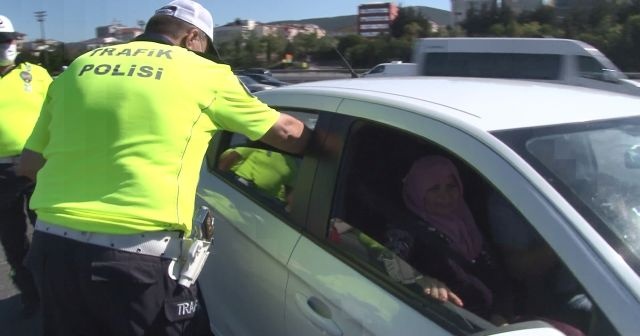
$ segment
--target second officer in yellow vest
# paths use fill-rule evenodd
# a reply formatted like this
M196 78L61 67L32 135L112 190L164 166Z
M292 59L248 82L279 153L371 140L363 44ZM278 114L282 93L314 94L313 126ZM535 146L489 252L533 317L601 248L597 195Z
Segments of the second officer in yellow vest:
M29 247L29 240L26 233L28 225L33 224L36 215L27 209L27 201L34 185L27 179L16 176L14 169L20 154L36 122L49 85L52 80L46 69L30 63L15 64L17 53L17 34L10 19L0 14L0 239L8 262L12 270L11 278L22 294L22 313L26 318L36 312L38 300L37 291L30 273L22 263Z

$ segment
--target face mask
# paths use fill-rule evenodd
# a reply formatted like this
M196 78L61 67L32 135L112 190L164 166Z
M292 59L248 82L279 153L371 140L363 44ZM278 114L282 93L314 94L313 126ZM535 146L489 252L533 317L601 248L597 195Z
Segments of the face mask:
M7 66L13 64L17 55L17 45L12 43L2 43L4 44L0 44L0 66Z

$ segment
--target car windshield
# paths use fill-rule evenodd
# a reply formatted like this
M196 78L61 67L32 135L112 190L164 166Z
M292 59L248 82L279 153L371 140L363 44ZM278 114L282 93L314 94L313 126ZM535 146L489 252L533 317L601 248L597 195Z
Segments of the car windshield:
M519 153L526 160L562 194L619 254L640 274L640 117L529 129L523 129L499 132L495 134Z

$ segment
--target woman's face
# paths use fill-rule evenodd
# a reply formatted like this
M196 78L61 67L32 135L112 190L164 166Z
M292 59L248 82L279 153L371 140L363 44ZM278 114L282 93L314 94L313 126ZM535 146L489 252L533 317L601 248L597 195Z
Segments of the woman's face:
M455 210L460 198L460 191L456 180L453 175L448 175L447 177L431 187L427 189L424 200L425 211L428 213L444 215L448 214Z

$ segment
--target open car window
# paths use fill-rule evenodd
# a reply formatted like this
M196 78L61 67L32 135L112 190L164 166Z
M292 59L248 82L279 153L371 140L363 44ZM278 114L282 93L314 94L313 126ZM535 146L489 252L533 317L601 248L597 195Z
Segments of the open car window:
M213 140L219 142L217 153L208 153L214 158L209 158L209 169L218 174L224 179L244 192L256 202L262 206L283 217L289 218L295 201L295 192L298 181L298 177L303 157L282 151L267 145L259 141L252 141L242 134L222 132ZM319 116L313 113L282 111L301 120L309 129L314 130Z
M586 291L532 224L483 174L454 153L436 144L399 130L369 122L359 121L354 124L347 139L326 237L326 241L369 274L371 278L379 280L429 318L447 328L463 334L468 334L491 327L486 321L497 324L543 319L560 328L574 328L587 333L596 319L603 319ZM418 180L410 179L415 164L435 157L448 161L454 168L455 178L446 173L440 182L427 183L438 170L429 170ZM430 209L421 203L432 190L451 188L452 182L457 190L460 205L452 206L439 202L441 209ZM462 301L434 297L430 291L440 291L444 288ZM569 302L585 304L579 307L569 306ZM425 185L424 189L416 189L415 185ZM412 203L411 196L419 201Z

